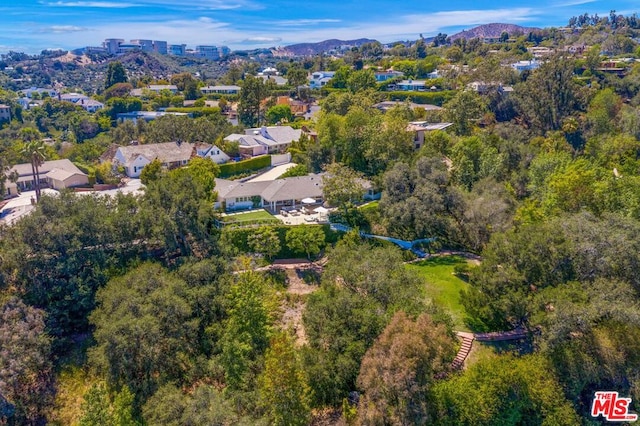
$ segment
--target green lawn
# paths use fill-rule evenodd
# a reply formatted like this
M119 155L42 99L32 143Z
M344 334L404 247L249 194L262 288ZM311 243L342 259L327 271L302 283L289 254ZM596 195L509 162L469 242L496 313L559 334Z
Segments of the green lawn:
M430 259L407 265L407 268L416 272L426 280L426 294L437 304L447 309L453 318L456 330L465 331L470 331L464 323L465 312L463 307L460 302L460 291L468 288L469 284L459 278L453 274L455 265L463 264L467 262L464 258L457 256L447 256L445 257L434 257Z
M226 223L237 222L247 222L269 220L277 220L275 217L265 210L255 210L244 213L223 216L222 221Z

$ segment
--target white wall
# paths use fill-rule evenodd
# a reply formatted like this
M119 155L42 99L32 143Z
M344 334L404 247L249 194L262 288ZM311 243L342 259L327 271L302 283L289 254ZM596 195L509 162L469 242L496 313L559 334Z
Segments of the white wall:
M287 152L287 153L284 154L274 155L271 156L271 166L275 166L283 164L288 163L291 161L291 154Z

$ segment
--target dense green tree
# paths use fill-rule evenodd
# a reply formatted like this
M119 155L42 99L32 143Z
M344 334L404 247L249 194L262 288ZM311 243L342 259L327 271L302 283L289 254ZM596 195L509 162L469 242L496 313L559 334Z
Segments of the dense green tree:
M87 315L94 307L94 295L97 289L108 281L110 275L156 244L145 232L144 221L151 218L142 213L137 200L132 196L119 195L113 198L92 195L78 196L71 192L64 192L54 197L44 195L35 210L8 229L4 229L0 244L3 261L0 265L3 280L21 293L26 301L47 311L47 325L49 333L58 337L87 331Z
M156 181L161 178L162 172L162 163L156 158L148 164L144 166L140 174L140 180L144 185L148 185L152 182Z
M45 330L44 314L42 310L26 305L18 298L13 297L4 302L0 308L0 394L12 408L11 424L38 424L42 423L47 408L51 402L53 393L52 374L51 341ZM0 413L0 423L5 424L6 418Z
M145 231L164 242L164 249L168 252L178 252L184 255L192 255L202 259L216 250L215 239L217 232L213 225L214 213L212 206L213 192L217 165L209 160L199 159L206 163L196 162L203 167L188 167L172 170L162 175L160 179L150 182L141 201L144 212L150 216Z
M272 125L278 123L287 123L293 121L293 115L291 109L288 105L275 105L267 110L266 115L267 123Z
M476 92L469 90L461 90L450 100L444 106L448 120L453 123L455 132L459 135L467 135L471 134L475 124L479 121L486 110L486 106L482 98Z
M476 183L470 192L464 195L465 204L464 218L462 226L465 235L466 245L474 251L480 252L489 241L493 233L506 231L510 228L516 202L504 184L500 184L490 177Z
M269 347L266 352L264 370L258 380L261 405L265 408L271 424L284 426L307 425L310 419L311 411L309 405L309 394L310 390L306 380L305 374L290 337L284 333L280 333L271 338Z
M540 132L560 129L564 119L580 108L580 94L577 86L573 79L573 62L565 58L556 57L544 63L539 69L535 70L525 82L515 87L515 94L524 119L535 129Z
M106 109L101 113L103 113L109 116L111 120L115 123L118 118L118 114L123 113L138 111L142 111L142 102L139 98L124 96L126 97L111 97L106 103Z
M114 61L109 63L106 74L105 81L105 89L107 89L118 83L127 83L127 74L125 69L122 63L118 61Z
M380 202L380 211L388 224L387 226L392 235L407 239L436 237L443 242L460 244L460 224L462 220L464 206L461 192L451 185L446 166L441 159L420 157L413 168L404 163L397 163L384 175L383 190Z
M240 122L249 127L254 127L260 124L261 120L261 102L265 96L265 89L262 79L247 75L243 82L239 97L238 108L238 115Z
M322 176L323 186L323 195L326 201L332 205L345 209L348 204L353 203L357 203L361 201L364 195L363 179L362 175L339 163L334 163L326 167L326 173Z
M198 385L193 392L187 394L173 385L165 385L158 390L147 402L143 408L143 414L145 421L149 424L165 426L202 425L230 426L240 424L251 424L246 420L242 421L235 412L231 403L221 393L213 387L208 385Z
M121 83L116 83L105 90L102 95L103 95L105 100L108 100L115 97L118 98L127 98L130 94L133 87L130 83L120 82Z
M401 109L395 110L396 109L387 112L381 120L372 120L369 133L370 137L364 153L364 155L368 163L366 173L373 176L377 175L385 171L394 163L398 161L408 161L412 156L414 149L413 133L407 131L408 123L408 119Z
M526 325L535 309L534 296L543 288L561 286L569 281L592 282L598 278L627 282L636 289L640 288L640 281L632 271L640 264L640 260L636 254L638 225L636 221L615 215L606 215L601 218L584 212L568 216L562 216L540 224L526 225L503 234L495 234L483 252L484 260L471 276L471 287L461 299L473 326L482 329L504 330L520 325ZM623 251L626 256L618 256Z
M111 280L96 296L98 306L91 315L91 321L95 328L94 336L97 344L91 351L90 357L92 361L106 377L109 384L114 387L129 386L135 395L138 406L154 393L160 385L175 380L181 380L189 369L197 342L197 322L193 318L193 308L190 302L189 288L185 282L169 273L158 265L146 263L132 270L125 275Z
M115 426L135 426L141 424L134 419L134 396L126 385L121 391L115 393L112 398L104 382L92 386L86 393L83 398L82 411L82 416L79 422L80 426L92 426L96 425Z
M338 89L346 89L348 86L348 81L352 71L351 67L347 66L342 66L337 69L335 73L333 78L327 83L327 86Z
M299 66L295 66L295 62L294 65L289 67L286 73L286 77L289 85L295 88L305 85L307 82L308 71L303 68Z
M447 373L451 369L450 365L456 353L454 339L451 332L445 324L438 324L427 314L422 314L414 321L402 312L398 312L363 358L357 382L364 394L359 403L358 411L360 424L426 424L435 419L429 417L429 407L432 403L429 392L437 377Z
M492 425L505 424L577 425L581 424L572 406L562 395L562 389L556 377L550 373L552 365L543 357L536 354L518 358L508 355L503 355L482 360L460 375L436 384L434 391L435 399L439 401L439 408L435 414L434 424L451 425Z
M301 225L289 229L286 234L286 242L288 247L293 251L299 253L306 253L308 259L320 253L320 252L325 245L325 235L321 227L317 226Z
M599 91L591 101L587 109L587 119L591 134L600 135L609 134L615 131L618 114L622 106L622 101L620 97L613 92L613 90L607 88Z
M634 400L639 397L637 369L640 365L637 338L640 334L640 322L637 315L638 309L637 293L628 284L614 280L598 279L589 284L573 282L558 287L545 289L536 296L537 310L531 320L542 331L535 340L542 352L549 357L557 374L564 386L566 396L576 402L583 415L587 416L593 392L604 387L616 388L620 392L631 396Z
M353 93L357 93L368 89L372 89L376 87L376 81L374 73L371 69L362 70L356 71L350 74L347 80L347 86L349 90Z
M392 248L373 248L367 244L343 241L329 255L329 260L323 276L321 289L310 296L303 317L309 345L303 352L304 365L308 375L315 405L338 404L356 387L356 381L361 361L367 350L374 342L394 313L401 310L415 316L424 309L424 299L421 292L422 284L419 278L409 272L403 265L399 250Z
M257 358L262 355L267 348L274 320L276 301L274 292L264 278L254 271L237 274L227 296L228 304L228 316L220 343L221 347L220 362L224 369L225 381L230 390L254 391L255 377L251 375L256 368Z
M273 228L267 227L261 227L247 237L247 243L249 247L253 252L264 255L268 259L272 258L281 250L279 236Z

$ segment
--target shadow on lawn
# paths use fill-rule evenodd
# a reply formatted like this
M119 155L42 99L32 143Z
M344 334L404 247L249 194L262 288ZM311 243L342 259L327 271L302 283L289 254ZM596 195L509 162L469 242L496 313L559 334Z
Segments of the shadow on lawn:
M424 267L453 266L462 264L466 264L467 261L463 257L455 255L450 256L434 256L424 260L414 263L414 265Z

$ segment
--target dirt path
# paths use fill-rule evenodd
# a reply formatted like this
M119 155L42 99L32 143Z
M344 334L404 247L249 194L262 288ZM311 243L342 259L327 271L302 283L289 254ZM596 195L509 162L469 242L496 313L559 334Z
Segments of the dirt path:
M314 292L320 287L316 284L307 284L302 277L305 271L297 268L286 268L287 280L287 292L288 296L284 308L284 312L282 320L285 329L290 328L296 333L296 345L301 346L307 342L306 334L302 320L302 315L306 305L305 296Z

